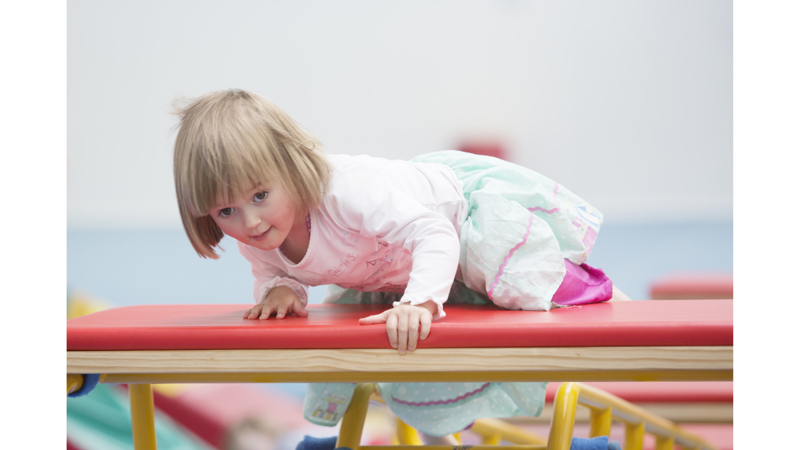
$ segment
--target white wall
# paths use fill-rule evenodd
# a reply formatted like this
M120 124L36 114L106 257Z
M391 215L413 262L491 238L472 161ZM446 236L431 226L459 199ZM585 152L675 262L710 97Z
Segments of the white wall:
M317 134L330 152L402 158L456 146L465 138L498 138L505 142L513 160L551 177L599 207L608 222L732 220L732 5L730 1L690 0L514 1L322 1L139 1L69 0L68 9L68 223L70 228L180 228L170 171L175 119L167 113L174 97L234 87L251 90L273 100Z

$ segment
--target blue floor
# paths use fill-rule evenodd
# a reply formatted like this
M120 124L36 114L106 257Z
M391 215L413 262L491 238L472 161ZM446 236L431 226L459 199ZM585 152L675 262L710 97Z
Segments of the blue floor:
M233 303L252 303L253 280L248 262L239 255L235 242L226 237L222 245L227 250L219 260L206 260L197 256L182 231L72 231L67 232L67 289L84 293L102 300L112 306L122 306L142 304ZM604 225L589 261L590 265L603 269L619 288L634 299L648 299L649 285L656 277L675 272L720 271L733 272L733 222L725 223ZM324 286L311 289L311 302L319 302L325 290Z

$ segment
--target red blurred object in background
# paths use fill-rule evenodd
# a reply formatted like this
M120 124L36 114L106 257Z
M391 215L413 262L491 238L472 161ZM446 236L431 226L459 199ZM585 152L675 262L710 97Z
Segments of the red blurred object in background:
M668 275L657 279L650 284L650 298L655 300L682 299L733 299L733 273L704 273L681 273Z
M459 150L465 152L474 154L494 157L505 160L508 160L508 155L503 145L498 142L493 142L489 141L485 142L472 141L463 143L459 146Z

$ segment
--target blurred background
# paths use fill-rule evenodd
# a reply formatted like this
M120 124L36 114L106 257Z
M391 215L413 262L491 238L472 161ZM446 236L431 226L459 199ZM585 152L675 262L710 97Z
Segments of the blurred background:
M220 89L243 88L271 99L319 136L329 153L365 154L398 159L472 143L500 146L506 158L558 181L605 213L605 221L589 264L603 268L632 299L647 299L650 280L673 271L732 270L733 164L732 159L732 4L727 1L441 1L179 1L115 2L72 0L68 3L68 289L83 290L117 304L212 302L252 302L251 275L232 241L220 261L198 259L182 232L173 188L171 156L176 118L170 114L172 101Z
M173 101L219 89L242 88L271 99L318 136L328 152L406 159L422 153L455 148L489 152L555 179L604 213L605 220L589 263L604 270L632 299L649 299L653 285L677 275L718 280L733 273L733 9L731 1L712 0L490 1L439 0L429 1L161 1L117 2L70 0L67 7L68 180L67 293L76 311L102 307L160 303L253 303L250 267L227 237L223 242L224 255L217 261L199 259L183 233L174 196L171 156L177 119L170 112ZM325 287L312 288L312 302L319 302Z

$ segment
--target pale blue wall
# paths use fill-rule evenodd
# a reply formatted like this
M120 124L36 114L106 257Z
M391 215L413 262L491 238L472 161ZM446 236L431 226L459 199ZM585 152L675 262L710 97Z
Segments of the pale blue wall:
M143 304L188 303L252 303L252 278L249 265L228 237L222 243L228 249L218 261L198 258L182 231L70 231L67 237L68 287L76 292L82 291L116 306ZM601 231L590 259L590 264L604 269L616 284L634 299L647 299L649 283L657 277L680 271L733 271L733 227L731 222L710 223L645 225L605 225ZM325 288L311 288L311 302L319 302Z

